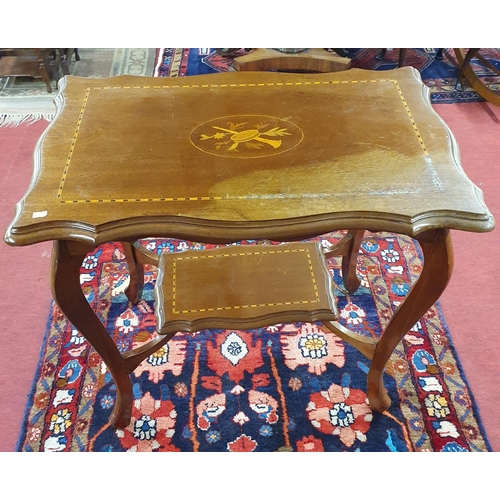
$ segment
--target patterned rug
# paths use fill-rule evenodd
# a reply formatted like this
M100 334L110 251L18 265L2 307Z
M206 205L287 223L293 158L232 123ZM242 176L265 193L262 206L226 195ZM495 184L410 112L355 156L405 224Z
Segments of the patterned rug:
M443 60L436 60L437 49L425 48L407 49L404 65L418 68L424 82L431 89L431 103L453 103L485 101L463 78L463 90L459 92L454 89L458 72L458 64L453 49L444 49ZM228 71L234 71L233 62L234 57L246 54L245 49L241 49L230 57L224 57L219 55L214 48L207 49L167 48L161 49L163 54L155 74L157 76L181 76ZM385 70L397 68L398 63L399 49L389 49L382 60L376 59L382 49L364 49L346 49L353 68L358 68L374 70ZM475 71L479 78L489 89L498 94L500 90L500 77L493 71L475 58L471 61ZM481 49L481 54L495 67L500 71L500 49L496 48Z
M193 334L179 333L166 345L141 363L132 375L134 402L131 425L117 432L107 423L116 397L116 388L100 357L53 304L39 364L18 443L18 451L177 451L190 452L297 451L301 452L346 451L398 452L409 451L437 451L442 452L491 451L472 395L460 367L439 305L435 305L405 336L388 363L384 381L393 404L382 414L371 412L366 400L366 375L370 363L359 352L316 323L280 324L248 331L204 330ZM364 335L376 338L421 271L422 263L418 248L409 237L366 233L358 260L361 287L349 297L342 288L340 259L330 259L328 266L334 283L342 324ZM155 336L154 297L155 268L146 266L146 284L141 301L133 306L123 293L129 278L122 246L108 243L86 257L81 270L81 282L87 298L121 351L139 346ZM156 253L215 247L178 240L143 240L142 245ZM325 245L338 241L343 235L340 231L318 239ZM278 244L274 242L244 241L237 244Z
M54 98L57 93L55 82L51 82L53 91L48 94L45 83L41 80L28 77L0 77L0 126L16 126L22 123L29 123L43 119L50 121L55 113ZM122 75L152 76L154 71L156 54L156 49L142 48L91 48L79 49L80 61L73 59L70 64L70 73L75 76L99 78Z

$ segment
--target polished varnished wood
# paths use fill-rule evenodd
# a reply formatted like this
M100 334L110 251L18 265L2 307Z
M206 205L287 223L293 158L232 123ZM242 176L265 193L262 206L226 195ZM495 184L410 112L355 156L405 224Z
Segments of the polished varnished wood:
M35 153L35 172L33 183L5 237L8 243L19 245L68 238L95 244L113 240L133 240L153 235L186 237L195 241L228 242L249 238L292 240L345 228L395 231L412 236L436 226L482 232L494 227L479 190L463 173L453 135L429 105L428 92L413 67L381 72L358 70L319 75L297 75L248 72L187 77L177 80L125 76L100 80L68 76L61 80L62 91L56 98L58 113L41 140ZM232 141L232 137L245 139L245 134L259 134L258 140ZM273 128L285 135L268 135ZM238 132L231 133L231 122Z
M280 323L330 321L336 320L338 316L333 289L333 282L326 266L321 245L317 243L289 243L281 245L228 246L212 250L162 254L159 261L158 275L155 289L157 329L160 334L168 334L183 331L193 332L209 328L246 330Z
M257 48L247 54L241 56L234 59L233 63L234 67L237 71L274 71L298 72L325 73L340 71L345 71L351 67L351 61L348 57L343 57L320 48L308 48L303 51L295 53L280 52L280 49Z
M118 399L110 422L119 428L129 424L132 396L129 375L139 363L175 335L175 328L161 329L166 322L160 317L160 335L148 344L121 354L82 294L78 276L84 256L103 242L114 241L122 243L130 272L129 301L140 300L145 263L159 267L164 295L170 283L163 265L133 242L146 237L174 237L207 243L230 243L245 239L266 239L284 242L304 239L338 230L347 230L344 238L325 252L324 258L341 257L345 291L352 292L360 285L355 266L364 230L397 232L416 238L424 254L423 272L376 342L350 331L331 318L322 319L324 326L361 351L371 362L367 386L370 407L382 412L391 404L381 380L385 366L397 343L440 296L453 270L449 229L482 232L493 230L494 220L483 200L482 193L464 174L452 133L430 106L429 95L416 70L408 67L384 72L355 70L317 75L255 72L239 72L172 79L121 77L106 79L62 78L56 102L57 115L37 145L34 157L34 176L27 193L18 204L14 219L4 238L10 245L27 245L54 239L52 292L62 311L100 354L116 382ZM218 271L202 278L227 281L224 291L230 296L232 288L229 276ZM188 317L189 330L203 325ZM282 313L292 319L293 307ZM254 277L246 276L250 286L255 286Z

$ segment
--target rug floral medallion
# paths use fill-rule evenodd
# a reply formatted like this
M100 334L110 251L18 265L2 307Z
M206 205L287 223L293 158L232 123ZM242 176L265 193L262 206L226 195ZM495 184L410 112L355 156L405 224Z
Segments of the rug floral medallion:
M272 325L250 331L228 330L203 330L196 333L177 333L170 342L142 362L131 376L134 398L131 423L126 429L116 430L107 423L117 396L115 384L99 356L53 304L41 358L18 444L18 451L88 451L275 452L381 451L390 452L419 451L459 452L490 451L471 392L464 378L438 303L407 333L390 358L384 379L392 404L384 414L372 412L367 403L366 382L369 360L319 324L301 323ZM377 338L423 268L420 252L412 239L385 233L365 234L356 268L362 284L355 293L347 296L342 285L340 258L327 261L334 285L342 324L367 337ZM85 295L122 353L155 337L154 294L156 268L146 266L144 294L137 305L130 304L124 292L128 282L128 271L121 245L105 244L86 257L81 268L81 282ZM159 253L216 247L179 240L151 239L140 242L151 251ZM326 246L339 240L344 235L340 231L316 239ZM274 244L278 242L246 240L241 245Z

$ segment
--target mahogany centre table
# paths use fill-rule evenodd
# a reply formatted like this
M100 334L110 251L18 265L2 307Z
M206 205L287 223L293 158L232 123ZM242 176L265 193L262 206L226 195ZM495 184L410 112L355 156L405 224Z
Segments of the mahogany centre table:
M381 72L357 70L316 75L255 72L217 74L170 79L125 76L106 79L90 79L68 76L59 81L60 91L56 98L57 114L35 148L33 180L24 198L18 203L15 217L4 238L9 245L29 245L53 239L52 293L61 310L103 358L117 386L117 401L110 421L118 428L130 423L132 393L129 375L139 363L176 333L163 334L146 346L121 354L83 294L79 280L82 261L87 254L104 242L122 242L132 278L126 295L135 302L141 294L143 263L158 263L153 256L143 255L133 243L147 237L181 238L204 243L230 243L248 239L266 239L289 243L340 230L348 230L345 238L325 253L325 258L341 255L344 285L351 292L357 289L356 260L364 230L404 234L418 241L424 257L423 271L404 301L399 306L377 342L351 332L335 321L325 320L323 324L371 359L367 382L368 400L374 410L383 411L391 404L382 382L384 368L397 343L442 294L452 273L451 229L486 233L495 223L483 200L482 193L467 177L460 166L458 149L451 132L430 106L429 92L413 67Z

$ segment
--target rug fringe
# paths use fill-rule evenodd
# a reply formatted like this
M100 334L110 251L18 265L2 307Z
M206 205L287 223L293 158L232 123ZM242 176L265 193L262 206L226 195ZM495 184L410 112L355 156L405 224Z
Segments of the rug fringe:
M55 113L28 113L26 114L0 114L0 127L7 126L16 127L22 124L31 124L43 119L50 122L54 119Z

